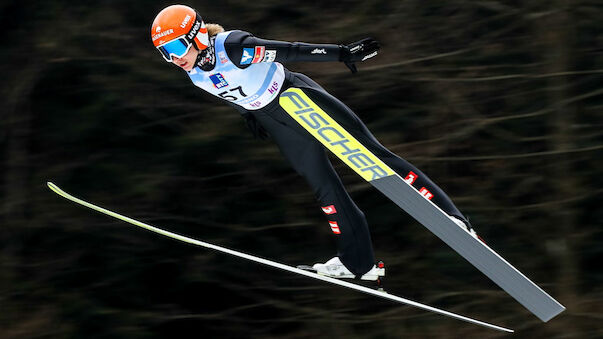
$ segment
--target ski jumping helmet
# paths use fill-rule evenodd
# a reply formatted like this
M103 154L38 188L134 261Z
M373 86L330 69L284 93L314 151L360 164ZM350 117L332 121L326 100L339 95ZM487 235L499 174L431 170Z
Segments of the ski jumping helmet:
M182 5L172 5L163 9L156 17L153 22L151 29L151 36L153 43L167 62L172 62L172 55L180 58L184 56L190 49L194 45L200 52L209 46L209 38L207 29L199 13L190 7Z

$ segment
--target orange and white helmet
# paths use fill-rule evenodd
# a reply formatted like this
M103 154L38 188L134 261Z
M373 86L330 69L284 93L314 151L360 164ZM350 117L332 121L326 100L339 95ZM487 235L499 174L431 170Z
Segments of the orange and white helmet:
M172 5L163 9L156 17L153 22L151 29L151 36L153 43L163 56L166 61L171 62L172 56L183 57L190 49L193 44L200 51L206 49L209 44L209 38L207 29L199 13L190 7L182 5Z

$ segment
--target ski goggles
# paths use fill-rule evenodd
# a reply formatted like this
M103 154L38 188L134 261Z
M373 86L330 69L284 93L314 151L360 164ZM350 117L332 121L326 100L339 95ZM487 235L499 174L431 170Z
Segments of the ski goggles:
M185 37L184 35L176 39L170 41L157 47L157 48L167 62L173 62L172 56L179 58L181 58L188 53L192 45Z

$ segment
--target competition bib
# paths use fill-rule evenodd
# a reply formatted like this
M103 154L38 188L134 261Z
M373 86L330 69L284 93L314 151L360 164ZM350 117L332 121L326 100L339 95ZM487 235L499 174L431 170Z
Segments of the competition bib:
M229 58L224 47L224 43L230 32L218 33L215 39L216 64L213 70L206 72L197 67L188 73L193 83L198 87L216 96L234 103L248 110L256 110L264 107L278 97L278 93L282 87L285 78L284 67L279 63L273 61L276 55L276 51L266 50L264 46L257 46L250 48L244 48L240 64L251 64L246 69L239 69Z

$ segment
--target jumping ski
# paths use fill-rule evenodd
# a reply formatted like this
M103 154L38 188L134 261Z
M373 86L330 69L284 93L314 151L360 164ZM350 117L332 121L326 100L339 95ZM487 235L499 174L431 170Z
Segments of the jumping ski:
M317 274L312 272L255 256L197 240L161 229L125 216L90 203L73 196L67 193L51 182L46 183L50 189L59 195L71 201L99 212L131 224L165 236L170 238L194 245L214 250L265 265L283 270L344 287L392 301L439 314L456 319L488 328L500 331L513 333L513 330L474 319L433 307L367 287L325 276Z
M314 137L359 175L432 232L545 323L566 309L566 308L544 291L479 239L454 223L442 210L364 146L308 96L304 89L292 87L281 93L279 101L282 108Z

